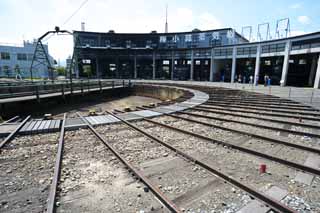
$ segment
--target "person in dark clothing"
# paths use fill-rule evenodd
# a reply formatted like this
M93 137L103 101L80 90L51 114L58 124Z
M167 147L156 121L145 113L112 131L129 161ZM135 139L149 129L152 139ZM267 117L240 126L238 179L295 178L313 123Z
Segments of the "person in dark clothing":
M264 75L264 86L267 86L268 76L266 75Z

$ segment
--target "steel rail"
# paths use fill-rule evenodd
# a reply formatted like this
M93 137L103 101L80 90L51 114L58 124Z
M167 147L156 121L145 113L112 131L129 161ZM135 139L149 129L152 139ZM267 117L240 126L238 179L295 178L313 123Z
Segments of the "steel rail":
M123 164L127 166L129 170L130 170L146 185L161 202L172 212L181 212L175 204L170 200L155 186L149 181L147 177L144 176L142 172L141 172L137 169L120 155L120 153L99 134L95 129L82 115L77 112L77 115L82 119L80 120L84 121L87 126L96 137L114 154Z
M227 95L225 96L214 96L209 94L210 99L219 101L220 100L225 100L227 99L228 101L241 102L255 103L256 101L259 103L274 103L278 105L285 105L290 104L288 105L302 106L304 106L300 104L302 103L298 103L290 100L286 100L281 98L275 98L277 99L272 98L258 97L249 98L245 97L232 97Z
M287 129L276 127L265 125L252 123L244 121L240 121L229 119L217 117L215 116L203 115L195 113L183 111L182 111L177 112L177 113L200 117L210 119L222 121L226 122L237 123L252 126L265 129L269 129L277 131L287 132L287 133L305 136L320 138L320 134L311 133Z
M261 104L257 102L248 103L236 102L231 102L227 101L224 99L218 100L220 101L209 99L208 103L223 104L228 104L240 106L260 107L265 107L267 106L269 108L279 109L296 110L300 110L314 112L319 112L319 110L310 107L302 106L297 107L285 106L277 105L273 103L261 103Z
M1 123L0 122L0 126L3 125L7 124L19 118L19 116L15 116L13 117L8 120L4 121Z
M310 173L314 175L320 176L320 170L318 169L307 166L293 162L276 157L263 153L253 150L236 145L232 144L222 141L205 136L192 132L175 127L158 122L157 122L153 120L144 118L144 120L148 121L154 124L182 133L201 139L209 142L215 144L223 145L224 146L250 154L256 156L270 160L293 168L299 170Z
M213 113L225 115L236 116L240 117L256 119L272 122L280 123L284 124L300 126L308 128L320 129L320 126L312 124L308 124L295 122L280 120L269 118L255 116L251 115L237 114L229 112L228 112L219 111L224 109L216 108L206 108L199 106L196 107L192 108L192 110L196 110L204 112L208 112Z
M210 98L220 100L218 99L223 99L228 98L228 100L233 100L238 101L236 100L245 101L266 101L270 101L278 103L285 103L300 104L300 103L293 100L277 97L266 97L265 95L259 96L238 96L222 95L218 95L212 93L212 92L210 93L209 94Z
M65 112L63 118L62 123L60 129L60 133L59 138L57 155L56 156L56 160L54 169L54 173L52 182L48 198L47 207L47 213L53 213L55 212L56 202L56 197L58 184L60 177L62 160L63 158L64 138L65 132L66 114Z
M274 142L275 143L295 148L301 150L310 152L318 154L320 154L320 149L318 149L310 147L292 143L281 140L274 138L268 137L261 135L249 132L243 131L221 126L205 122L193 119L187 118L184 117L171 114L167 114L165 115L170 116L179 119L185 120L187 121L196 123L211 127L218 128L227 131L229 131L241 134L264 140L270 143ZM183 114L185 114L182 112L178 112ZM203 117L201 116L200 116L198 117Z
M230 100L226 101L227 97L226 96L223 100L230 103L235 103L252 104L263 104L268 105L266 104L271 104L279 106L296 107L305 107L305 106L299 103L300 104L295 104L285 103L273 102L259 101L259 99L256 100L258 101L234 101L232 100L228 101ZM215 101L220 101L222 100L218 100L216 99L210 98L210 100ZM309 108L311 108L310 106Z
M218 102L207 101L206 104L211 105L225 107L237 108L242 109L248 109L266 111L275 112L291 114L296 114L314 116L320 116L319 112L317 111L313 111L316 113L308 112L307 112L303 109L299 109L300 111L293 110L287 109L289 110L269 108L269 106L268 105L264 107L260 106L259 107L251 106L243 104L238 104L232 103L228 104L227 102L222 102L216 103Z
M113 116L119 120L123 123L135 130L146 136L154 141L159 143L178 154L192 162L202 167L211 173L217 176L221 179L228 182L233 185L245 191L257 199L268 205L270 208L276 211L285 213L290 212L296 212L296 211L290 208L268 196L242 183L230 176L220 171L219 171L208 164L204 162L185 153L179 149L176 148L156 137L148 133L137 126L117 116L112 113L108 112L109 114ZM150 120L148 119L142 119L148 121Z
M316 121L320 121L320 118L310 117L295 115L288 115L280 113L261 112L250 110L232 109L231 109L227 107L226 107L220 110L224 110L234 112L250 113L260 115L265 115L277 117L281 117L292 118L308 120ZM204 105L201 105L201 107L206 108L215 108L211 106L215 106L213 104L209 104L205 103Z
M28 116L19 124L17 128L10 133L0 144L0 151L1 149L2 148L3 148L5 144L12 140L17 134L21 128L25 125L30 118L31 117L30 115Z

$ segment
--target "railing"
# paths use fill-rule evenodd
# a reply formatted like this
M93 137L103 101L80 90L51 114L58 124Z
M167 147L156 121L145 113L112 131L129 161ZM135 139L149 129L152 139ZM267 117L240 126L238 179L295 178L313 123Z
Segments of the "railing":
M74 79L72 83L66 79L62 81L48 81L26 82L20 82L0 83L0 99L15 98L23 97L28 96L36 96L37 99L41 99L41 95L48 95L47 98L51 93L53 96L57 96L61 95L64 96L67 94L76 94L85 93L93 91L98 91L102 92L103 90L108 88L123 87L131 87L131 80L75 80Z

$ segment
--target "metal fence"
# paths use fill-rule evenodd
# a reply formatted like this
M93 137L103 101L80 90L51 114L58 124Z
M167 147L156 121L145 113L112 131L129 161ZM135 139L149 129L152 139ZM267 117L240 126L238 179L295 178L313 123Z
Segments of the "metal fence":
M76 80L72 82L66 80L63 81L57 81L53 82L49 81L27 82L20 82L0 83L0 99L16 98L20 97L31 96L36 96L38 100L41 95L61 95L63 96L67 94L80 93L86 93L92 91L101 91L108 88L123 87L127 87L131 85L131 80Z

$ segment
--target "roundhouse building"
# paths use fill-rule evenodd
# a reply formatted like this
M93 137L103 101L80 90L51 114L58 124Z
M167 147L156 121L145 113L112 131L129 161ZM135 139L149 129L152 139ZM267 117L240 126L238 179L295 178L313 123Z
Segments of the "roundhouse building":
M269 76L273 85L309 87L319 88L320 74L320 32L313 33L300 36L256 42L250 42L232 29L227 28L207 31L194 30L190 32L168 33L160 33L154 32L141 34L117 33L111 31L104 33L81 31L74 31L74 43L75 57L78 62L77 77L84 77L88 74L84 67L90 67L92 77L103 78L161 79L205 81L219 81L232 82L239 81L249 83L250 77L254 82L263 83L265 76Z

